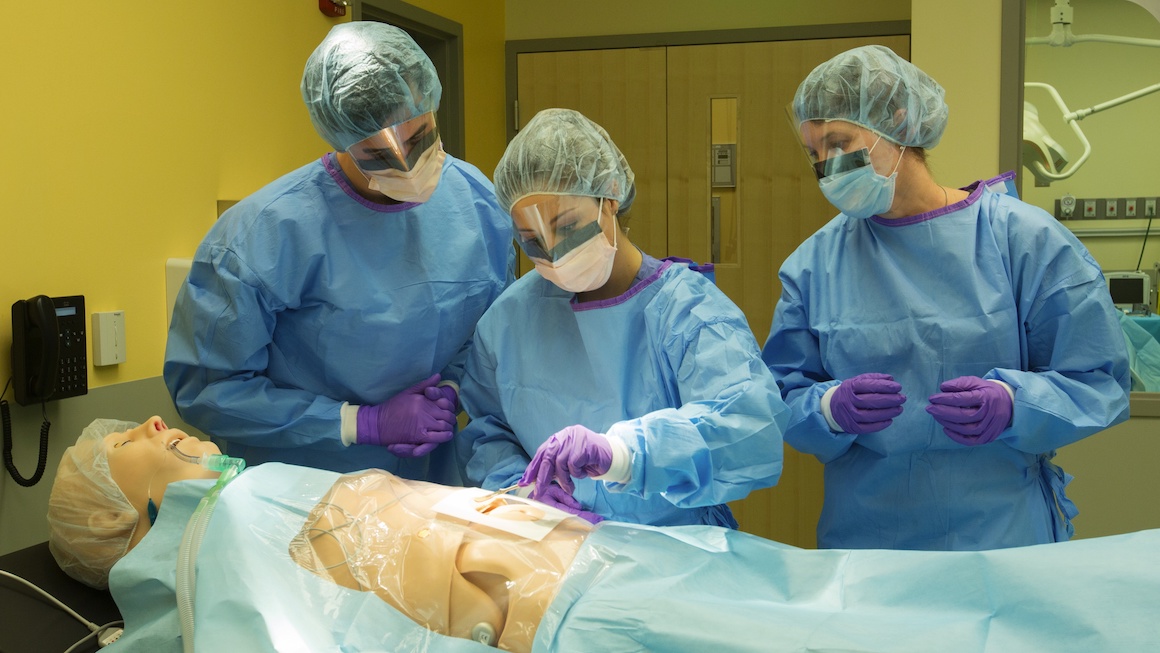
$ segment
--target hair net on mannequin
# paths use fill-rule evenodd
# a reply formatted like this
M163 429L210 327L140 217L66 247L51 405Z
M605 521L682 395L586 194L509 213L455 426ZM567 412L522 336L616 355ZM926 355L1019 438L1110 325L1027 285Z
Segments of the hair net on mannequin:
M343 150L384 128L436 110L440 103L442 87L433 64L424 52L404 30L382 23L371 21L356 21L335 26L311 55L306 64L301 84L301 92L316 130L334 149Z
M630 207L636 192L633 173L625 158L604 129L575 110L552 108L539 111L512 140L500 161L494 174L496 195L501 207L510 213L513 204L528 195L539 194L572 195L614 199L619 202L618 214L624 214Z
M932 148L937 145L947 124L948 114L944 89L924 72L884 46L872 45L849 50L816 67L799 86L793 101L793 111L799 124L811 120L843 120L865 127L898 144L910 147Z
M109 419L97 419L84 429L75 444L67 449L60 463L50 496L47 517L49 528L49 549L61 569L71 577L89 586L100 589L107 588L110 568L125 555L140 515L111 477L104 440L106 435L135 428L139 424Z

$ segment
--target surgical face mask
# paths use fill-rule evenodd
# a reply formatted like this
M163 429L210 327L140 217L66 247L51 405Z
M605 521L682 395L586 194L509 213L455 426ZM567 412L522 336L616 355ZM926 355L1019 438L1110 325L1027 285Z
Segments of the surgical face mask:
M437 142L421 155L410 170L402 171L391 168L373 171L362 170L368 179L369 188L401 202L411 202L422 203L428 201L436 188L440 179L445 156L441 142Z
M558 258L551 260L530 256L536 269L542 276L563 290L576 293L593 291L603 286L610 277L617 248L614 241L611 245L602 230L597 230L587 240L571 249ZM599 224L603 217L602 213L603 199L598 206L598 220L591 224Z
M902 156L900 152L898 161L889 177L878 174L873 165L869 164L828 176L819 180L820 189L827 199L844 214L856 219L865 219L888 212L892 206L898 169ZM867 162L869 153L877 145L878 141L867 151Z

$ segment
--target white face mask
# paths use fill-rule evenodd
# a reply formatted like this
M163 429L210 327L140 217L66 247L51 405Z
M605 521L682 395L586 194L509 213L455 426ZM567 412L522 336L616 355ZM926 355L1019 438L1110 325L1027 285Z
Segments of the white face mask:
M820 189L827 200L847 216L857 219L865 219L888 212L893 204L898 167L900 166L902 155L906 148L902 147L895 168L889 176L884 176L877 173L872 164L863 167L822 178L819 182ZM878 138L868 151L872 151L882 137Z
M429 148L416 162L415 166L407 172L391 169L380 171L364 172L369 181L369 188L401 202L409 202L424 203L431 197L441 177L442 167L446 156L440 141Z
M617 248L614 241L611 245L602 231L582 245L566 254L553 265L539 260L534 260L536 270L545 278L562 289L574 293L589 292L602 287L610 277Z

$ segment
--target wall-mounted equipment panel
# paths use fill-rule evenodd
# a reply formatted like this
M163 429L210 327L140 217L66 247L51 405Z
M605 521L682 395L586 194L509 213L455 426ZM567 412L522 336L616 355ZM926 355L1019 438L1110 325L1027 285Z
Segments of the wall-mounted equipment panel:
M1060 220L1110 220L1152 218L1157 217L1158 197L1142 197L1114 198L1110 197L1092 198L1077 198L1071 195L1065 195L1054 201L1054 216Z

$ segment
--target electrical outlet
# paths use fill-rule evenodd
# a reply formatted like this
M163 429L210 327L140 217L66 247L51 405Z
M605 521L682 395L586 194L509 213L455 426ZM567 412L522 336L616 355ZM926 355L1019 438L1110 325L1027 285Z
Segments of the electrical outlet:
M1146 198L1144 204L1144 217L1156 217L1156 206L1157 202L1156 198Z
M1096 200L1083 200L1083 217L1088 218L1096 218Z
M1127 218L1133 218L1137 216L1137 200L1134 198L1129 198L1125 200L1124 217Z
M1119 216L1118 212L1119 200L1117 199L1107 199L1105 202L1105 218L1118 218Z

